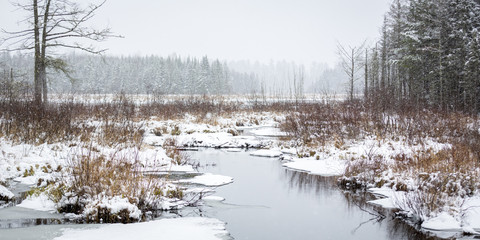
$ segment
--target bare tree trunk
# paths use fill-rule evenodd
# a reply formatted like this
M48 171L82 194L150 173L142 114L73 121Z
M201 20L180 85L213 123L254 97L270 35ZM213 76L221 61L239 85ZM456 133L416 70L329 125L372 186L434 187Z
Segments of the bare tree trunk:
M41 79L41 71L40 40L39 25L38 4L37 0L33 0L34 20L34 33L35 49L34 72L34 101L36 106L41 106L42 104L42 83L40 77Z
M368 97L368 48L366 48L365 51L365 61L364 66L365 70L364 83L364 99L367 99Z
M355 75L356 70L355 69L355 49L353 48L350 50L352 51L351 54L352 58L351 59L351 69L352 69L350 77L350 100L353 100L354 87Z
M48 99L48 92L46 72L46 57L47 29L47 25L48 19L50 16L50 6L51 0L47 0L45 8L45 11L43 15L43 22L42 37L41 56L40 58L42 62L40 66L41 66L41 75L40 77L42 85L43 103L47 105Z

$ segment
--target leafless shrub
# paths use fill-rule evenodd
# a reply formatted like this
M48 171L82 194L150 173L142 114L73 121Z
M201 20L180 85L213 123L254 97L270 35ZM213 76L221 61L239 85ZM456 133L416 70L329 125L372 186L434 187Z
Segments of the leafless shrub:
M50 196L60 205L59 212L72 212L78 214L83 213L87 204L104 197L110 198L115 197L127 198L130 203L136 205L144 213L147 211L156 210L162 197L168 195L168 189L165 188L165 183L162 179L152 175L145 175L142 171L142 166L138 159L138 153L135 151L126 153L118 152L108 155L97 152L95 148L91 146L71 156L67 170L68 174L59 181L55 185L50 192ZM103 222L129 222L134 220L129 218L126 212L115 215L118 219L112 218L113 215L105 209L99 207L98 211L95 211L95 216L87 216L87 221L100 221L101 218Z
M177 165L184 165L189 164L191 159L189 155L185 152L180 149L181 146L179 146L175 138L167 138L163 145L164 150L165 148L166 154L167 156L172 159L172 163L176 164Z

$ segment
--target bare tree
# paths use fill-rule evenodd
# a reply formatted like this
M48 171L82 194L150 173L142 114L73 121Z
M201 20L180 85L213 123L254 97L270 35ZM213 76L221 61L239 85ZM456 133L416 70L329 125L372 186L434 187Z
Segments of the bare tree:
M293 83L294 93L295 103L297 107L298 105L299 100L304 98L304 88L305 74L305 70L303 65L300 65L297 70L295 66L293 68Z
M368 48L365 48L365 52L364 69L364 99L367 99L368 97L368 76L369 72L368 66L369 62L368 61Z
M46 78L47 74L47 68L52 68L66 72L66 65L61 59L48 54L47 50L53 48L61 48L74 49L96 54L106 51L106 49L102 49L98 50L87 42L92 41L101 41L113 36L109 27L99 30L84 26L87 21L94 17L97 10L104 5L105 0L98 4L90 3L87 7L82 7L77 1L63 0L29 0L25 2L17 2L12 4L18 8L28 12L27 17L20 22L27 24L24 29L17 31L7 31L2 28L2 32L8 36L2 39L11 48L7 51L14 51L23 50L34 51L34 100L39 107L48 102L48 91Z
M338 54L340 56L341 60L342 67L344 71L349 77L348 88L349 99L353 101L354 88L354 84L358 79L357 73L361 70L361 59L365 42L363 42L360 46L354 47L348 46L348 49L339 43L337 44Z

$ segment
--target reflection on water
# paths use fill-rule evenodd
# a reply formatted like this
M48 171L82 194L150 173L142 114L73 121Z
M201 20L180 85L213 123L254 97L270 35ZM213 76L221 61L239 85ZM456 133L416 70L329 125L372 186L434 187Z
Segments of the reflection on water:
M285 178L288 179L290 188L300 191L314 191L318 194L331 194L332 191L338 191L342 192L347 204L349 208L359 209L371 215L371 218L364 222L358 224L358 228L351 230L354 232L365 224L369 222L383 226L387 229L388 235L388 239L407 239L430 240L440 239L429 233L421 231L419 225L408 224L397 216L393 210L384 209L379 206L370 204L367 202L374 199L374 195L364 191L346 191L342 190L337 187L337 179L334 177L326 177L308 174L308 173L293 171L285 168L284 172Z
M336 177L326 177L315 175L308 174L303 172L293 171L288 169L284 169L284 178L288 180L289 185L290 189L295 189L299 191L313 191L317 194L324 193L322 194L327 194L331 191L337 191L336 186Z
M227 229L235 239L378 239L389 239L393 240L408 239L436 239L423 234L396 217L393 212L370 205L366 202L373 199L370 193L344 191L338 188L334 177L324 177L284 169L278 160L274 159L249 156L248 152L229 153L218 150L205 149L191 155L204 166L201 171L230 176L234 178L234 183L218 188L215 194L225 198L225 202L207 202L194 210L181 211L185 215L197 215L217 218L227 223Z
M51 219L41 218L37 218L35 219L10 219L0 220L0 229L23 228L41 225L52 225L65 224L66 222L65 220L61 219Z

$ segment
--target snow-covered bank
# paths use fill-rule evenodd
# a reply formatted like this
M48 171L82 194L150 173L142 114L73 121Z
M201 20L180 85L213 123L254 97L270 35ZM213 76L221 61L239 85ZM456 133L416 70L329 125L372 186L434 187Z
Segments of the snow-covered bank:
M345 170L346 161L342 160L338 160L330 158L330 159L315 160L314 158L304 158L300 159L296 158L292 158L292 162L288 162L283 164L287 168L298 171L307 172L311 174L323 176L339 176L343 174Z
M164 219L147 222L126 225L122 224L100 225L98 228L81 230L77 229L65 229L61 236L55 238L55 240L81 240L85 239L94 240L102 240L106 239L125 240L139 239L146 240L153 239L151 240L165 239L174 240L197 239L208 240L229 239L228 233L225 229L225 224L217 219L205 218L196 218L187 217L183 218Z
M282 152L277 150L273 150L263 149L261 150L257 150L250 153L250 155L254 156L263 157L268 157L272 158L279 157L282 155Z
M1 185L0 186L0 200L6 201L10 201L11 200L15 197L13 193L5 187Z
M473 197L467 197L463 199L457 199L462 203L457 203L458 208L456 208L454 212L440 212L434 215L428 217L421 223L421 227L425 229L441 232L451 232L449 233L462 232L472 234L480 234L480 196L475 196ZM394 209L400 209L406 213L407 215L412 213L415 209L408 209L412 207L404 204L412 198L412 194L402 191L396 191L389 188L370 188L369 191L378 196L378 199L370 201L369 203L381 206L385 208Z
M175 209L194 204L200 199L214 192L213 188L233 182L231 177L206 174L183 180L185 176L199 175L195 171L203 167L195 165L195 159L188 159L189 147L227 148L233 151L244 148L261 148L247 153L255 156L271 158L257 161L275 161L281 158L283 166L290 169L326 176L340 176L346 184L363 184L366 188L379 187L412 192L422 187L415 179L423 173L399 167L398 162L418 159L421 154L435 153L451 146L447 143L425 138L414 141L407 141L401 136L379 136L363 132L355 137L344 139L337 137L316 142L314 138L321 138L321 134L310 134L304 138L307 143L302 145L301 139L290 139L277 128L285 118L281 113L254 113L207 114L176 116L176 121L157 117L149 117L127 125L88 120L80 126L90 127L92 134L63 142L37 144L18 144L5 139L1 139L0 172L0 184L16 181L36 187L46 195L31 194L22 206L43 210L70 211L80 207L82 217L93 222L136 222L150 218L146 217L151 211ZM471 222L477 217L474 212L461 208L463 203L448 198L448 205L420 216L425 228L438 228L438 222L450 224L452 219L458 222L464 231L474 232L476 224ZM386 199L377 200L370 203L419 214L417 210L406 208L416 196L404 195L395 192L394 201ZM438 174L423 174L426 184L436 181ZM453 188L463 185L463 174L458 181L449 182ZM460 201L475 196L476 192L465 192ZM170 178L172 171L180 171L187 174ZM46 196L53 201L53 205L45 201ZM117 139L117 134L125 134L121 140ZM322 130L327 123L321 119ZM149 204L147 208L138 207L145 203ZM452 218L446 218L442 213L447 213ZM185 200L185 196L197 199ZM131 139L138 139L130 144ZM76 193L83 193L82 198Z
M233 182L233 178L228 176L216 175L208 173L189 179L183 179L179 181L181 182L192 183L202 185L209 187L216 187L228 184Z

